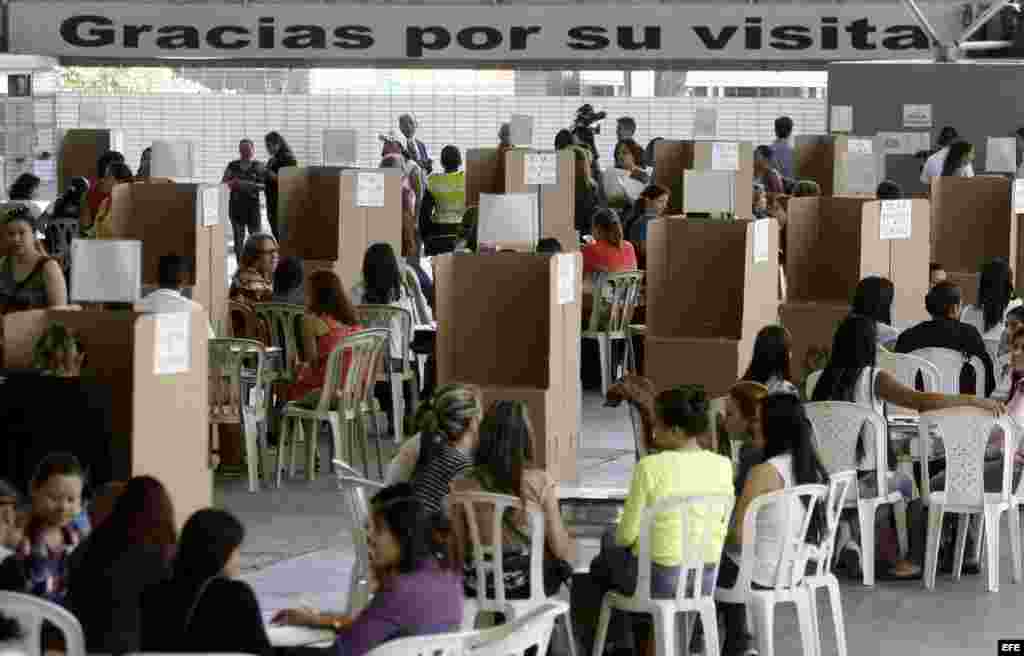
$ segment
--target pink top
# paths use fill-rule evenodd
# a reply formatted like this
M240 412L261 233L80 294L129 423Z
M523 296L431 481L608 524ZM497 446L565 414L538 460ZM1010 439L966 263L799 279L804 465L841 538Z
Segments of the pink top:
M584 274L588 274L597 271L605 271L611 273L637 271L637 257L633 246L631 242L623 240L619 249L608 242L603 240L598 240L586 245L582 250Z

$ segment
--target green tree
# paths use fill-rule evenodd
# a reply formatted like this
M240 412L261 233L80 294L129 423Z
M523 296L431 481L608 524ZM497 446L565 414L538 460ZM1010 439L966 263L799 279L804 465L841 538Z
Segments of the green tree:
M63 89L75 91L83 94L106 95L137 95L155 93L172 84L175 77L173 69L165 67L64 67L59 69Z

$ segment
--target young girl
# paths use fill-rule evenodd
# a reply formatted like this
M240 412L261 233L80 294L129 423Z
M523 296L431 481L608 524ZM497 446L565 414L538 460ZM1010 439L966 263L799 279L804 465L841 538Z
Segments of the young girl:
M794 392L792 384L793 378L791 369L792 351L792 337L788 330L780 325L770 325L761 329L756 336L751 363L741 380L755 382L767 387L769 392Z
M0 589L33 594L52 602L63 605L66 596L65 583L68 557L84 536L87 529L77 527L76 520L81 512L83 484L83 472L80 462L68 453L56 453L48 456L40 463L31 483L32 510L21 541L14 554L0 565Z
M751 381L741 381L730 389L726 405L725 427L730 441L738 439L742 441L735 478L735 489L737 497L741 493L748 475L752 467L763 462L764 440L760 414L761 401L770 393L765 386Z

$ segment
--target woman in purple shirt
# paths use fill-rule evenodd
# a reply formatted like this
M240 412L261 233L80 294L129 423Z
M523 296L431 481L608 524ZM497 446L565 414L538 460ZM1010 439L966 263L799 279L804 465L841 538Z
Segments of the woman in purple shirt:
M458 631L462 620L463 594L461 576L439 564L431 552L431 522L421 503L412 496L412 488L407 484L399 484L381 490L373 499L368 530L368 541L373 578L376 582L375 594L368 607L354 617L324 614L306 609L284 610L273 619L275 623L333 629L339 634L331 650L338 656L362 656L380 644L398 638Z

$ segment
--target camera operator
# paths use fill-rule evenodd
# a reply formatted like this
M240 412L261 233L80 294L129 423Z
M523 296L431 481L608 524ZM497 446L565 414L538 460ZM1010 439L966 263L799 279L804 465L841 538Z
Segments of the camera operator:
M595 135L600 134L601 127L598 123L607 117L606 112L595 112L591 104L585 104L578 109L572 130L573 135L579 143L589 151L591 176L593 180L598 181L602 179L602 174L598 163L599 157L595 141ZM599 183L597 187L598 203L601 207L607 207L607 200L602 187Z

